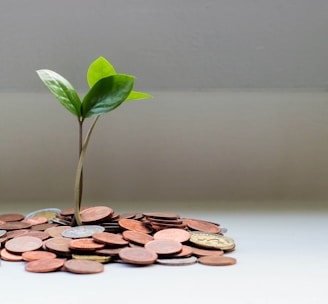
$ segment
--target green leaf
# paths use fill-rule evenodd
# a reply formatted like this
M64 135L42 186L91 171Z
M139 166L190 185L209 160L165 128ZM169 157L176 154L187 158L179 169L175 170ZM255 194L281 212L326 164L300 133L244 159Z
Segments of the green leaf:
M111 76L116 74L116 72L112 64L103 57L99 57L99 58L94 61L94 62L90 64L87 74L87 78L88 82L90 88L94 86L100 79Z
M80 112L81 106L81 102L79 96L74 88L65 78L53 71L45 69L41 69L36 71L39 77L52 93L66 109L79 118L81 116Z
M127 99L124 101L134 100L138 100L142 99L153 98L153 96L147 93L142 92L132 91L129 95Z
M92 87L84 98L82 104L82 117L85 118L103 114L113 110L123 103L125 99L129 96L134 84L134 77L127 75L121 74L117 74L101 79Z

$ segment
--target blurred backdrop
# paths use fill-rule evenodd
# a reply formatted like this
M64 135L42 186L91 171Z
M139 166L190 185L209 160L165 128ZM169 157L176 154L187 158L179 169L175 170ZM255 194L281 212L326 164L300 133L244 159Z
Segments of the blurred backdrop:
M127 1L101 0L41 1L1 0L0 8L0 202L3 206L17 202L72 202L75 172L78 159L78 125L75 118L60 105L38 78L35 69L46 68L55 70L69 80L83 97L87 89L86 74L89 64L99 56L105 56L119 72L136 75L135 90L149 92L154 99L129 102L102 117L95 129L85 161L85 200L89 202L117 201L134 202L179 202L186 205L256 208L327 208L328 186L328 59L327 20L328 2L323 0L267 0L200 1L192 0L147 0Z

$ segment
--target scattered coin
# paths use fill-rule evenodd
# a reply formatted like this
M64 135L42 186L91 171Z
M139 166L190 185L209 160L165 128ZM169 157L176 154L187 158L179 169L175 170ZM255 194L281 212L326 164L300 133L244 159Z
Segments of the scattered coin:
M62 232L66 230L71 228L71 226L57 226L55 227L51 227L46 229L46 230L44 231L48 233L50 237L60 237L62 236Z
M169 229L164 229L159 231L154 234L154 239L157 240L165 239L172 240L182 243L188 241L190 237L190 233L187 231L182 229L174 228L167 228Z
M64 265L66 270L72 273L81 274L92 274L99 273L104 271L104 265L98 262L89 260L83 260L71 259L66 261Z
M30 228L32 225L28 223L25 223L21 221L9 221L0 225L0 229L6 230L10 230L25 229Z
M225 253L224 252L223 250L207 249L203 249L195 247L191 247L192 252L195 256L199 257L211 255L217 255L221 256Z
M15 222L23 220L26 217L22 214L16 213L7 213L5 214L0 214L0 220L6 222Z
M191 236L189 241L194 244L195 244L200 247L214 249L226 250L230 250L234 248L235 246L234 240L232 239L218 234L201 232L196 232L192 231L194 232L190 232Z
M124 248L119 252L119 256L124 262L137 265L149 265L154 263L157 259L157 254L153 251L142 247L138 248L133 248L127 247L129 248Z
M88 223L92 223L100 221L105 219L110 218L113 213L113 209L109 207L105 206L94 206L96 207L91 207L84 210L80 212L81 219L83 223L87 224Z
M182 249L182 244L179 242L172 240L168 240L164 239L162 240L154 240L149 242L145 244L145 248L153 251L159 255L168 255L177 253L181 251Z
M30 236L21 236L9 240L6 242L5 247L9 252L19 254L28 251L40 249L42 246L42 240L36 237Z
M71 252L69 246L70 243L72 239L68 238L58 237L53 237L55 238L51 238L45 241L45 247L50 251L60 255L65 255L70 253Z
M197 262L197 258L193 256L185 258L183 258L161 259L157 259L157 261L156 262L163 265L176 266L189 265L194 264Z
M237 262L235 258L223 256L219 256L215 255L216 256L205 256L198 258L198 262L205 265L216 266L224 266L233 265Z
M23 235L26 236L33 236L38 238L42 240L45 240L49 238L49 234L47 232L43 231L33 231L31 230L27 232Z
M0 237L1 237L7 234L7 231L5 230L0 230Z
M111 233L107 232L101 232L97 233L94 233L92 236L93 239L97 242L108 245L115 246L124 246L128 245L129 242L124 239L123 239L122 235L118 234Z
M35 217L26 218L23 220L22 221L22 222L30 224L32 226L37 225L44 224L48 222L48 218L43 216L33 216Z
M93 251L98 250L104 248L104 244L101 244L94 241L93 239L89 238L81 238L77 239L73 239L69 244L69 248L73 250L84 251Z
M55 258L45 258L47 259L42 259L29 262L25 265L25 270L30 272L43 273L56 271L58 270L64 265L65 259Z
M26 215L25 218L30 218L38 216L42 217L46 217L49 221L50 220L60 214L61 210L57 208L47 208L43 209L37 210Z
M9 252L4 248L2 248L0 253L1 259L8 261L15 262L21 261L23 260L22 256L18 254L14 254Z
M143 215L148 218L152 218L167 219L178 219L180 216L178 214L166 212L147 212L143 213Z
M151 229L148 228L145 224L140 221L132 219L123 219L119 220L119 225L123 228L129 230L146 233L151 233Z
M99 232L104 232L105 228L101 226L95 225L86 225L82 226L79 226L73 227L69 229L63 231L62 234L63 237L72 238L82 238L91 237L94 233Z
M220 227L216 224L209 222L201 220L191 219L184 219L184 221L190 229L204 232L211 233L215 233L215 234L220 232Z
M43 259L49 259L58 257L55 254L48 251L39 250L35 250L33 251L27 251L22 253L22 257L24 261L29 261L27 262Z
M124 231L123 232L123 238L129 241L140 245L144 245L148 242L154 240L154 237L148 234L136 231L128 230Z
M107 263L111 260L111 256L107 255L108 256L102 255L84 255L72 254L72 258L74 259L81 260L86 260L95 261L101 263Z

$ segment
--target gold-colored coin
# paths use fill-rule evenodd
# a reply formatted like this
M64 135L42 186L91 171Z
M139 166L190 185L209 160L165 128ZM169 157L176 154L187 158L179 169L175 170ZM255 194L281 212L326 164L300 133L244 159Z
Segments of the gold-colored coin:
M108 263L110 261L111 257L112 256L108 256L92 255L84 255L72 254L72 258L74 259L81 260L86 260L95 261L101 263Z
M192 243L200 247L212 249L229 250L231 250L235 248L235 244L234 240L228 237L222 235L211 233L200 232L196 231L189 232L191 236L189 240Z

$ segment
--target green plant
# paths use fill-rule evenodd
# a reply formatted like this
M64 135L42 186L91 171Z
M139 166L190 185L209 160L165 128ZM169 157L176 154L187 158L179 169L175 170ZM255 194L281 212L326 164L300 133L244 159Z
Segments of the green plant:
M92 132L100 116L115 109L121 105L124 101L151 98L152 96L146 93L133 91L134 81L134 77L126 74L117 74L112 64L103 57L100 57L91 63L87 72L87 79L90 89L81 101L77 92L68 80L55 72L47 69L43 69L37 70L37 74L43 82L62 105L77 118L79 127L79 161L77 167L74 192L75 204L75 208L74 225L82 225L80 214L83 188L83 163ZM95 117L86 135L83 141L83 124L86 118Z

